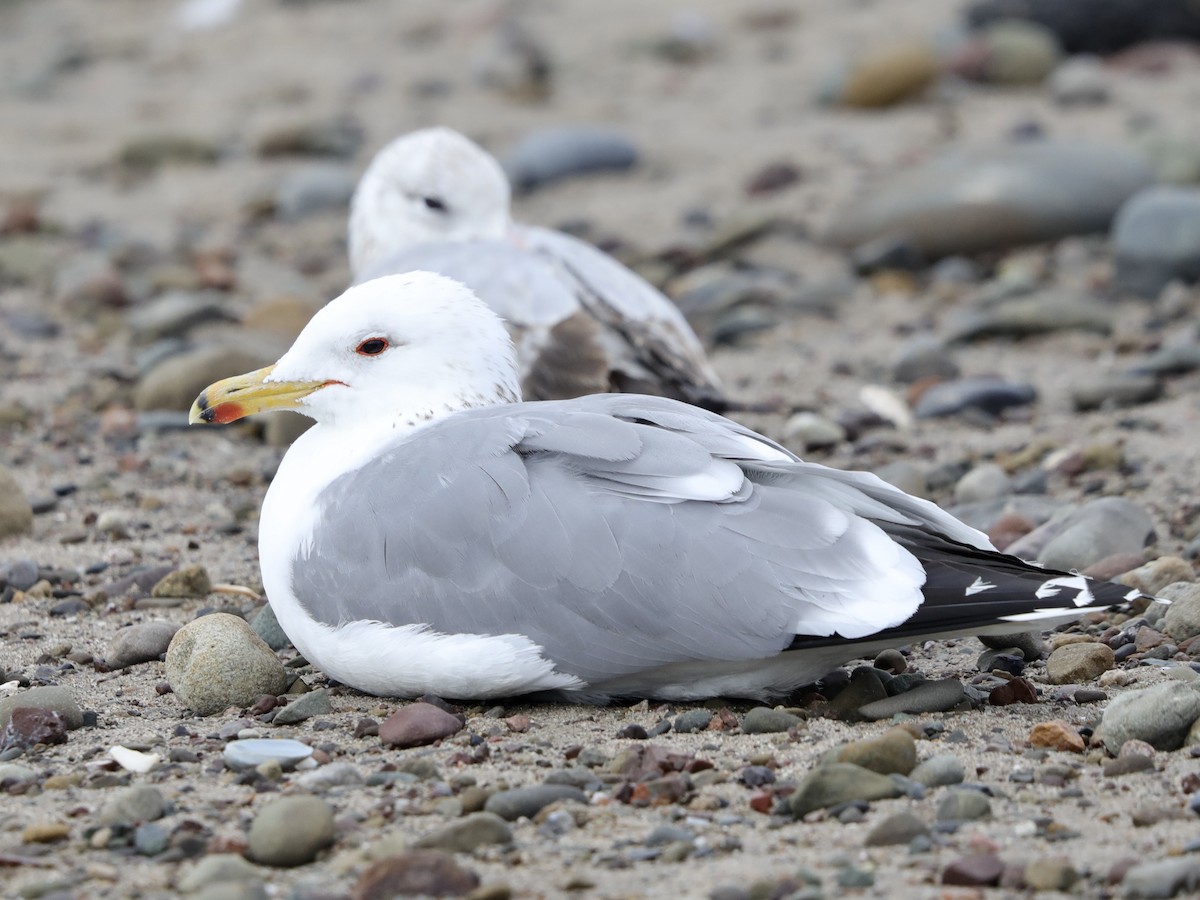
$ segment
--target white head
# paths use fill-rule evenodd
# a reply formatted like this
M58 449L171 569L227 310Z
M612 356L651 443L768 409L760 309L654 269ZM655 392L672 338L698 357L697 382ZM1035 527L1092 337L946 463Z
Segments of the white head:
M466 287L446 277L426 272L386 276L350 288L317 312L292 345L274 366L216 383L203 391L192 408L191 421L226 423L260 410L292 408L324 425L399 428L416 427L462 409L520 401L520 391L513 345L501 320Z
M440 127L413 132L395 139L375 156L358 184L352 200L349 224L349 256L354 277L360 278L394 252L424 242L503 237L510 223L510 189L506 176L497 161L471 140L451 129Z

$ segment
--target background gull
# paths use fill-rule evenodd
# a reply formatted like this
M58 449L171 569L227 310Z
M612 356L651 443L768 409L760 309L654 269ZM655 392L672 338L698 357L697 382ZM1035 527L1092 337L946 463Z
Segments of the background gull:
M263 409L295 408L318 422L289 449L264 501L259 533L263 583L283 629L306 658L347 684L375 694L492 697L546 691L591 701L624 694L682 701L716 695L766 698L811 682L845 659L934 635L1014 630L1014 623L1052 624L1138 596L1127 588L1037 568L996 552L985 537L925 500L912 497L872 476L803 462L768 439L720 416L665 398L621 394L523 404L512 346L499 319L466 288L441 276L417 272L358 284L320 310L276 366L214 384L195 402L192 421L227 422Z
M366 170L354 194L349 224L350 263L356 283L382 275L420 269L447 274L472 288L507 324L516 345L524 394L530 400L566 398L611 391L639 392L673 397L710 408L727 409L718 380L689 324L671 301L644 280L593 246L561 232L513 222L510 217L510 187L498 162L465 136L446 128L430 128L401 136L379 152Z

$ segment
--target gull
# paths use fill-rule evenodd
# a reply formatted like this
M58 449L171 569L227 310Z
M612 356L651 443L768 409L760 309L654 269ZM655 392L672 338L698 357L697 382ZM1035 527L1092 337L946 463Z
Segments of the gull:
M405 134L384 147L368 166L354 193L349 221L349 255L356 284L383 275L424 269L450 276L472 288L507 323L517 349L523 393L529 399L559 399L610 391L661 394L723 411L729 407L700 342L677 307L649 283L595 247L562 232L513 222L510 215L510 186L495 158L457 131L440 127Z
M294 409L317 421L286 453L263 502L258 539L263 585L282 628L308 660L342 683L372 694L473 699L544 693L586 703L627 696L679 701L718 696L773 698L815 681L846 660L927 638L1048 627L1139 596L1136 591L1034 566L997 552L985 537L928 501L908 495L873 475L805 463L777 443L724 417L668 398L615 393L555 401L522 401L514 347L501 320L466 287L434 273L385 276L351 288L319 311L276 365L214 383L198 397L189 415L193 423L226 423L263 410Z

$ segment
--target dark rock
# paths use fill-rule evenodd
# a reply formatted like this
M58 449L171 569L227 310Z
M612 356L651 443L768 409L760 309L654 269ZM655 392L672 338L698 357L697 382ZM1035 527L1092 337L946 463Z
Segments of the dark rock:
M586 804L587 798L583 791L573 786L553 784L543 785L499 791L488 798L483 809L508 821L513 821L522 817L532 818L544 807L556 802L565 801L577 802Z
M467 895L480 886L480 879L476 874L460 866L451 855L435 850L423 849L410 851L382 859L369 866L358 879L351 893L352 900L391 900L396 897L411 896L448 897Z
M6 724L0 732L0 752L14 748L27 749L38 744L60 744L68 742L67 728L62 716L54 710L35 707L20 707L13 709Z
M786 732L802 722L800 718L784 711L763 707L754 707L743 716L741 723L741 729L744 734L757 734Z
M627 170L636 165L639 157L637 149L626 136L610 129L587 126L557 126L540 129L529 134L503 156L502 164L512 184L519 190L530 190L558 180L586 173Z
M898 713L915 713L938 712L953 709L967 697L962 683L953 677L941 680L926 682L910 691L894 696L872 702L859 708L858 713L864 718L870 720L886 719Z
M952 862L942 871L942 884L980 887L998 885L1005 868L1002 859L992 854L980 854L960 858Z
M1032 683L1025 678L1017 677L993 689L989 694L989 704L993 706L1005 706L1017 703L1037 703L1038 699L1036 689Z
M1118 408L1138 405L1159 399L1163 393L1162 383L1155 376L1132 374L1115 374L1097 378L1074 388L1071 393L1072 403L1077 411L1086 411L1103 408Z
M958 415L970 410L979 410L991 415L999 415L1007 409L1029 405L1035 401L1037 394L1031 385L1008 381L993 377L969 377L963 379L935 384L923 392L916 404L914 411L918 418L937 418Z

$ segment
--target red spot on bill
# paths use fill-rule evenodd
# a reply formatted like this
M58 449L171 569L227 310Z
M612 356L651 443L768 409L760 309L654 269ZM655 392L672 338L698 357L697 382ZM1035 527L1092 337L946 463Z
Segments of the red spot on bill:
M211 407L209 411L212 416L207 420L216 424L227 424L237 420L243 417L245 413L241 405L235 402L230 401L226 401Z

